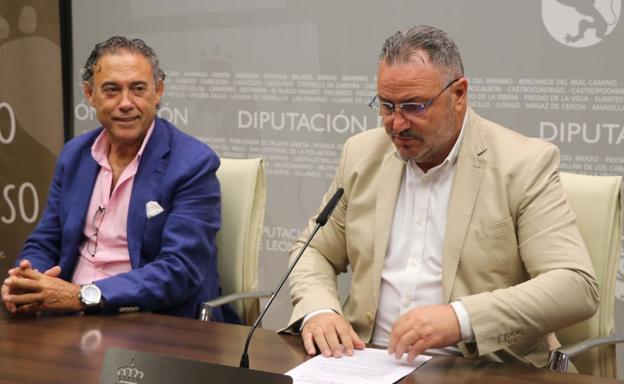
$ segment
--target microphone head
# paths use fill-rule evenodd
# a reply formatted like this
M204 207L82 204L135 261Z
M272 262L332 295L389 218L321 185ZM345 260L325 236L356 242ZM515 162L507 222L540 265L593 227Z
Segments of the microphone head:
M320 225L320 226L324 226L328 220L344 192L344 188L339 188L334 194L321 212L316 219L316 223Z

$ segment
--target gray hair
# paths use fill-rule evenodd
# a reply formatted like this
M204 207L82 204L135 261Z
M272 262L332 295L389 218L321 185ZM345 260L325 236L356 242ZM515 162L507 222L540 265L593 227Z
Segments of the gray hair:
M379 58L379 63L385 62L389 65L400 63L401 64L408 63L415 53L420 50L427 52L432 63L447 77L446 81L450 81L463 75L464 73L461 57L457 46L447 33L434 27L425 25L417 25L397 32L387 39L383 45Z
M126 52L140 54L149 60L153 71L155 83L165 79L165 74L159 65L159 60L154 50L150 47L142 40L137 38L132 39L122 36L113 36L103 42L97 43L90 54L81 71L81 77L83 81L91 82L94 74L94 67L99 59L106 54L113 54L121 52Z

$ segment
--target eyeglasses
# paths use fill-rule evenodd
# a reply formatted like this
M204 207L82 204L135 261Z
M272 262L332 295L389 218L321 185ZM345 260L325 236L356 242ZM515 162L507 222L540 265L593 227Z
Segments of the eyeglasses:
M106 208L98 206L98 207L93 218L93 222L92 223L95 228L95 233L88 237L87 242L87 251L93 258L95 255L97 250L98 238L98 233L103 220L105 209Z
M379 112L384 117L393 117L397 108L397 107L405 117L414 117L422 115L431 104L455 82L461 79L461 77L453 80L448 83L437 95L423 103L408 102L404 103L394 104L390 102L380 101L378 95L375 95L368 106Z

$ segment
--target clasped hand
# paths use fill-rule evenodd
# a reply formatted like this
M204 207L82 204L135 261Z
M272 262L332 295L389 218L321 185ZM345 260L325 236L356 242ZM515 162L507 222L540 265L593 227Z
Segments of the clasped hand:
M400 317L393 325L388 346L388 352L400 360L406 352L408 363L414 362L415 357L429 348L439 348L457 344L461 339L461 332L459 323L454 311L450 305L446 304L431 305L413 309ZM363 349L365 345L345 319L336 313L321 313L309 319L305 324L302 330L302 337L306 351L310 356L315 354L315 344L324 356L340 357L344 354L351 355L354 348Z
M82 310L83 306L79 299L79 286L65 281L58 277L61 271L60 267L56 266L42 273L34 269L28 260L22 260L18 266L9 270L9 276L4 281L1 289L2 301L9 312L16 313L34 312L45 310Z

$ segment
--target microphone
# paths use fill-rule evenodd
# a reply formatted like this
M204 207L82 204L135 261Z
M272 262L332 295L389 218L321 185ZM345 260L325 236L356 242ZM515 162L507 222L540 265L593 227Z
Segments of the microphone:
M321 212L316 219L316 224L321 227L325 225L332 213L336 206L344 191L343 188L339 188L334 194Z
M344 192L343 188L339 188L334 194L321 212L317 217L315 227L307 239L304 245L283 276L277 287L273 292L267 303L254 323L247 337L244 349L239 366L241 368L249 368L249 364L248 349L254 332L272 303L304 252L307 248L312 239L320 228L326 224L337 204Z

